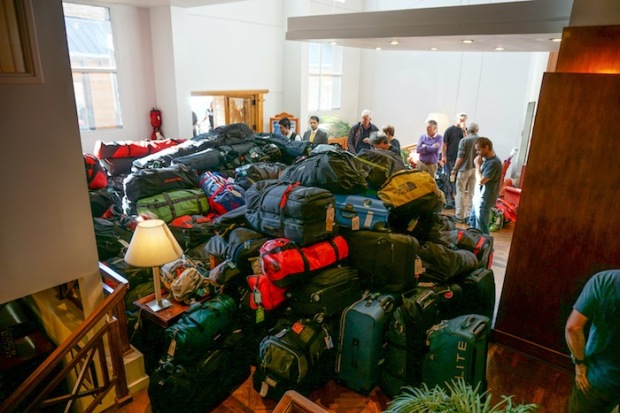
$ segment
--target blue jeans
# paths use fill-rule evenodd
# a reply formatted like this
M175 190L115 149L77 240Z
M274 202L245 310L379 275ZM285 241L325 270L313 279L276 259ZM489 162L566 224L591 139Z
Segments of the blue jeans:
M491 207L493 206L487 204L486 201L478 199L479 200L474 200L474 204L471 210L469 221L470 226L478 229L485 234L490 234L490 229L489 229L491 213Z

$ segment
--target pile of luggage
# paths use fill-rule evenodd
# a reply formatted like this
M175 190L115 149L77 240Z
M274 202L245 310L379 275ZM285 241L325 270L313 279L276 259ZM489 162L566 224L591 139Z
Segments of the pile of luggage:
M166 350L152 373L149 391L153 411L203 411L221 402L252 373L254 388L264 397L278 399L290 388L306 394L333 378L359 393L369 393L377 384L389 397L398 394L402 385L439 384L460 377L484 391L487 339L495 302L495 286L492 265L493 239L472 228L457 229L452 219L440 214L446 199L428 173L410 169L387 151L368 151L355 156L335 146L294 142L267 134L254 135L245 125L235 124L132 160L132 171L123 177L122 192L108 169L109 186L95 190L113 194L113 204L101 215L93 209L100 259L133 278L139 273L120 262L136 220L156 217L165 221L185 251L186 267L195 267L196 293L185 291L181 298L192 305L179 321L166 330ZM169 286L178 272L162 270Z

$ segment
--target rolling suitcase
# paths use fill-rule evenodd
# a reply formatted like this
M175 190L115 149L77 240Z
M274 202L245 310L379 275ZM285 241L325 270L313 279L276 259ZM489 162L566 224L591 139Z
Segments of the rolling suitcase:
M340 338L336 363L336 374L339 381L347 387L355 391L366 394L370 393L379 378L379 366L382 360L382 351L385 338L385 328L389 318L396 306L397 297L389 294L372 293L352 305L343 311L340 323Z
M362 296L362 292L359 278L357 270L347 267L336 267L322 271L310 279L308 283L293 288L288 291L289 303L293 311L297 314L312 317L321 322L323 318L338 315L347 307L359 300Z
M457 317L447 321L443 321L432 328L427 335L427 340L430 344L430 349L424 360L423 367L423 382L432 387L439 385L444 387L453 380L462 379L473 387L478 387L478 392L482 394L486 389L486 368L490 319L484 316L471 314Z
M416 263L417 253L420 248L418 241L409 235L361 230L351 232L348 238L349 244L349 258L351 266L358 269L363 286L376 290L400 293L414 287L417 283L416 270Z
M334 194L336 222L343 227L350 228L354 230L364 229L373 230L381 230L387 227L388 212L382 201L373 198L357 195L352 195Z

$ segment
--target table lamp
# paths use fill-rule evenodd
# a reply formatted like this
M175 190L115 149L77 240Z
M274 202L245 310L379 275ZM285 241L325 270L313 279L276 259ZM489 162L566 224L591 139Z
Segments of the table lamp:
M162 299L159 267L164 264L171 262L179 258L184 252L170 231L164 221L157 219L141 221L137 226L123 260L130 265L137 267L152 267L155 291L155 299L146 304L150 308L155 312L162 310L172 305L168 300Z

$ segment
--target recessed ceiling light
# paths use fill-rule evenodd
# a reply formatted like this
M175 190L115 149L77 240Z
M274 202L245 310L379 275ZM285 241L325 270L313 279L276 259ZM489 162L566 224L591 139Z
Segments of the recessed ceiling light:
M436 51L439 49L436 47L431 47L430 50L432 51Z
M560 38L551 38L550 40L553 42L561 42L562 39Z
M379 51L383 49L381 47L377 47L376 46L375 50Z
M472 44L474 41L470 39L465 39L461 41L463 42L461 43L468 44Z
M399 41L395 40L394 40L389 43L392 45L398 45L399 43Z
M498 51L503 51L504 49L504 47L496 47L495 50Z
M331 41L330 44L331 45L335 46L336 45L339 43L335 41Z

